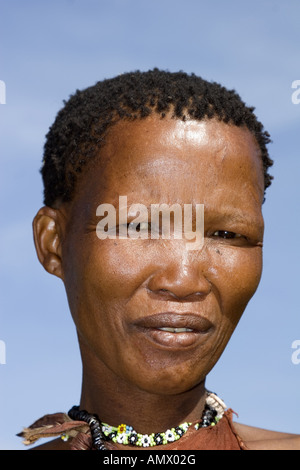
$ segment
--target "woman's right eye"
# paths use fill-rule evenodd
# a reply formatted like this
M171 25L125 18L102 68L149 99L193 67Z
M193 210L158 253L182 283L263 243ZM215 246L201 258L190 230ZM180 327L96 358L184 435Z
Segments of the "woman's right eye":
M129 230L131 229L136 231L137 232L142 232L147 231L147 232L151 230L151 228L150 223L146 222L144 222L136 223L132 222L128 224L128 228Z

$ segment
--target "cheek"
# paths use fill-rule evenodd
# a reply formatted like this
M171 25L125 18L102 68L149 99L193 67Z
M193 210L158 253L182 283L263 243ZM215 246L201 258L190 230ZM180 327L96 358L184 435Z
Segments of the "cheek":
M104 292L107 297L112 290L114 297L116 293L115 289L118 288L118 292L123 290L124 284L121 280L132 278L133 274L139 271L139 262L140 258L137 253L133 252L132 247L126 247L124 243L126 240L119 241L113 240L99 240L95 234L92 234L88 237L84 237L75 243L70 240L68 244L64 247L63 256L64 263L63 267L65 283L67 288L78 291L78 295L83 288L97 289L99 293ZM76 256L72 255L76 252Z
M210 355L210 363L215 365L228 343L248 303L254 294L258 286L260 280L262 269L262 249L259 247L243 248L221 246L217 248L210 247L209 252L210 265L207 272L207 276L211 282L214 295L218 302L219 316L218 328L217 329Z
M141 242L129 240L105 240L101 246L99 246L94 255L97 261L94 265L94 274L95 288L100 289L104 294L106 301L125 300L134 293L136 289L143 285L151 269L151 256L153 256Z
M112 331L122 328L122 316L120 312L126 313L126 304L134 292L142 285L148 274L148 262L145 249L139 246L139 243L134 243L134 247L130 240L100 240L92 235L81 242L81 250L70 243L65 253L66 263L64 271L65 277L65 285L71 312L78 331L93 329L103 332L111 327ZM76 257L72 256L74 252L78 253Z
M259 284L262 270L262 251L261 247L219 247L219 249L210 249L211 259L211 267L208 269L210 278L218 293L223 312L227 316L235 323L238 321L251 297L253 296Z

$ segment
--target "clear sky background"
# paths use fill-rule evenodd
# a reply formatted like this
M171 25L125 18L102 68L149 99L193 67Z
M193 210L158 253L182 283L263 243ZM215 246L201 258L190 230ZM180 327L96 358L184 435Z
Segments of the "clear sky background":
M272 136L271 155L275 162L272 172L275 178L264 205L266 227L263 278L224 354L207 380L208 387L218 393L239 415L239 422L281 431L300 433L300 365L292 362L292 342L300 340L299 257L300 104L292 103L292 82L300 79L300 0L227 0L26 0L0 0L0 79L6 83L6 104L0 104L0 150L1 160L0 183L1 200L0 263L1 268L0 339L6 346L6 364L0 364L0 449L22 449L21 439L14 435L43 414L59 411L66 411L80 400L81 366L75 329L71 320L62 282L44 271L36 258L32 237L31 220L42 204L42 186L39 170L41 163L45 135L66 98L77 89L86 87L101 79L137 69L146 70L155 67L176 71L192 72L236 90L247 104L255 106L258 117Z

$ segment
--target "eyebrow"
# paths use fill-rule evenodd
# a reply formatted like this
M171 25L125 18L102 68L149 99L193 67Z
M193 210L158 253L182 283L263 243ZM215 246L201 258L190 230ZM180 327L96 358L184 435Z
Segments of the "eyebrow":
M213 210L206 209L206 206L204 206L205 213L205 217L210 217L214 219L219 219L228 220L232 222L245 225L245 224L253 226L262 225L263 223L263 218L259 213L257 218L251 214L246 212L242 212L236 209L228 210L217 212Z

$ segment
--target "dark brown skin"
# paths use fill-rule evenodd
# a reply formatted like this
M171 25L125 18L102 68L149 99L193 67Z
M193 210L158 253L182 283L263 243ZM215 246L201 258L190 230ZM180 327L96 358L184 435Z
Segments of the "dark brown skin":
M186 421L196 421L202 413L205 399L205 379L223 352L247 304L257 289L261 275L264 224L261 209L264 193L263 171L257 143L248 130L216 121L182 121L168 117L162 120L155 114L145 119L132 122L122 121L112 127L100 152L101 162L97 160L80 179L74 200L55 209L43 207L34 219L34 234L38 256L45 269L63 280L66 290L72 315L77 329L83 364L83 380L80 406L100 416L102 420L112 425L127 423L142 433L158 432ZM95 235L98 218L95 211L100 203L111 203L117 208L119 195L128 197L128 204L141 203L147 206L156 203L205 204L205 241L202 250L187 250L185 240L119 240L101 240ZM236 424L236 431L249 447L255 449L300 448L299 436L271 432ZM161 322L171 321L172 326L192 327L199 317L204 330L182 335L157 330ZM55 441L41 448L68 448L68 443ZM224 231L230 232L229 238L224 237ZM156 316L163 312L170 312L162 317Z

